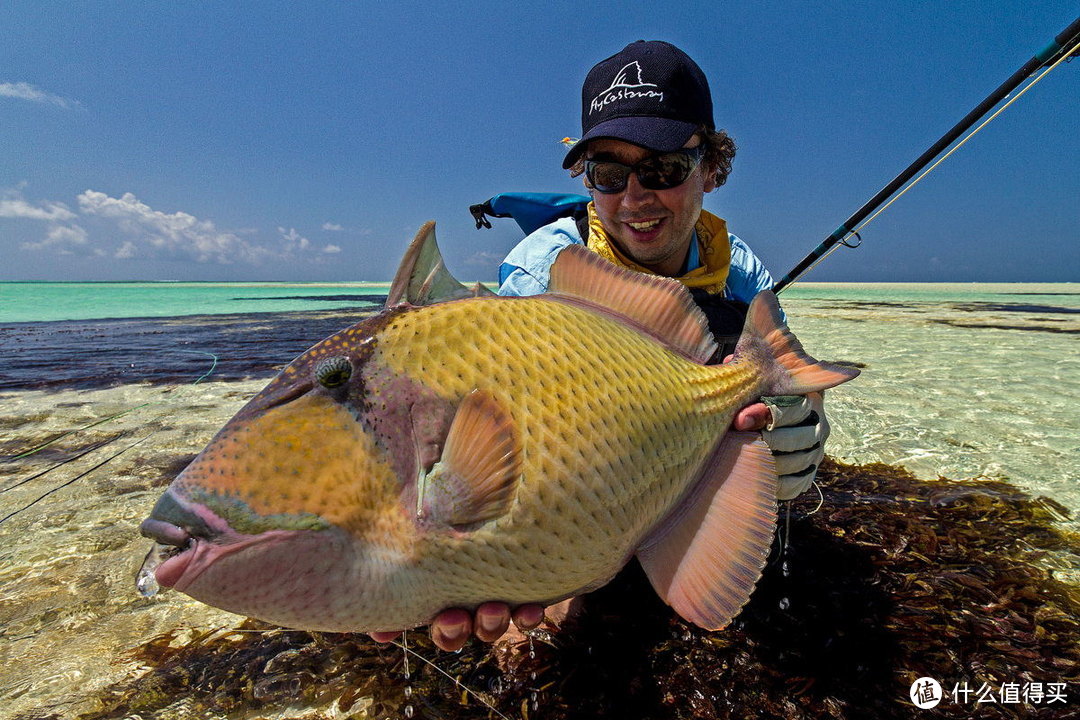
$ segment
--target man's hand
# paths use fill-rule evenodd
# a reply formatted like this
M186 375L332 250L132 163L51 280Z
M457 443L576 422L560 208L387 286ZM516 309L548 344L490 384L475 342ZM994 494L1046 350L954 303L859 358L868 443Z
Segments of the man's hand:
M778 500L793 499L811 486L824 453L824 444L829 435L830 428L823 409L823 393L810 393L805 396L779 396L762 398L763 402L753 404L739 411L733 422L734 429L742 431L762 431L762 438L773 452L779 477Z
M824 445L830 433L830 427L824 412L822 392L801 395L763 397L761 402L747 406L736 414L732 426L737 431L762 431L762 438L773 453L779 478L778 500L792 500L810 487L816 476L817 469L824 456ZM724 359L724 363L731 361L733 356L729 355Z
M471 635L475 634L477 638L485 642L494 642L506 633L512 620L518 630L525 631L535 628L543 621L545 614L544 606L533 604L522 605L512 610L506 603L489 602L478 606L474 615L463 609L455 608L444 610L437 615L430 627L431 638L436 646L447 651L456 651L463 647ZM374 632L369 635L377 642L388 642L397 638L402 632Z

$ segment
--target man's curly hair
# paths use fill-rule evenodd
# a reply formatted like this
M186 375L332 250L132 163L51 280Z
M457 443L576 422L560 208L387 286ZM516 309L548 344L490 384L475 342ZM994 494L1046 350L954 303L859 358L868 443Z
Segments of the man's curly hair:
M703 163L714 169L716 186L719 187L725 184L732 168L732 162L737 149L733 139L723 130L710 131L705 128L697 132L706 146ZM585 159L583 153L570 169L571 177L577 177L585 172Z

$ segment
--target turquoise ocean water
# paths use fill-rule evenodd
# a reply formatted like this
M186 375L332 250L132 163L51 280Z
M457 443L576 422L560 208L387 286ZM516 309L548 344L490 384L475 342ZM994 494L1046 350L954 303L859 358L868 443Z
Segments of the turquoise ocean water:
M300 283L266 282L231 283L191 282L126 282L122 283L0 283L0 323L144 317L174 317L194 315L281 312L304 310L325 310L371 304L370 296L386 296L390 283L357 282L345 283Z
M385 296L390 282L295 283L281 282L216 283L212 282L36 283L0 283L0 323L147 317L174 317L205 314L230 314L332 309L375 304L374 296ZM984 308L972 307L960 312L971 312L999 305L1012 305L1015 312L1047 315L1080 314L1080 283L955 283L800 283L785 291L780 298L785 305L807 302L824 305L830 302L911 305L913 312L937 305L982 303Z

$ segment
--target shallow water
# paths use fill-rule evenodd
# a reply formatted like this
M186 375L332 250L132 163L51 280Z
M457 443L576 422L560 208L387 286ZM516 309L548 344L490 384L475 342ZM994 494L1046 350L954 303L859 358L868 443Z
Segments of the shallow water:
M806 284L797 286L781 297L793 328L816 357L856 361L866 365L858 379L829 392L827 410L833 429L827 451L836 457L861 463L878 461L903 466L921 477L963 478L981 476L1005 479L1036 495L1046 495L1072 510L1074 527L1080 514L1080 291L1078 284L865 285Z
M237 409L263 385L269 375L312 342L358 317L354 310L349 317L332 312L113 322L26 323L0 327L5 353L0 362L0 468L0 620L0 717L71 717L94 710L100 691L143 670L128 651L163 633L180 628L177 645L214 628L235 627L242 620L169 591L147 600L134 591L134 577L149 545L136 528L165 485ZM865 364L862 377L827 394L833 429L829 453L848 461L900 464L925 477L1001 476L1037 495L1047 495L1073 511L1073 527L1080 509L1080 414L1074 411L1080 392L1080 286L842 286L806 284L795 287L782 298L793 328L814 356ZM1076 558L1062 558L1056 574L1063 579L1077 579ZM208 380L192 384L213 366L207 352L217 356L218 366ZM26 457L15 457L57 436L57 442Z

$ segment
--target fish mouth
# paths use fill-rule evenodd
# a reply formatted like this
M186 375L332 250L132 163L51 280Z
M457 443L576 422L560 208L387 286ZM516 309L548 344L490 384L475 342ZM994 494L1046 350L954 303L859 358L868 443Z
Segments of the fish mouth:
M256 546L267 546L291 539L308 530L269 529L250 534L236 531L221 517L203 504L193 502L170 488L158 501L148 518L140 524L140 533L154 542L136 578L136 588L146 597L152 597L160 586L187 593L206 570L223 558Z
M198 541L193 535L183 528L168 522L148 517L140 526L140 534L155 541L142 566L142 574L151 573L157 584L166 587L174 587L185 573L195 554Z
M144 562L141 575L152 574L157 583L164 587L178 587L182 578L188 583L194 578L184 577L202 546L220 537L223 528L211 527L222 523L218 517L207 518L205 509L201 512L176 496L170 491L166 491L158 501L148 518L141 523L139 528L140 534L154 541L154 545Z

